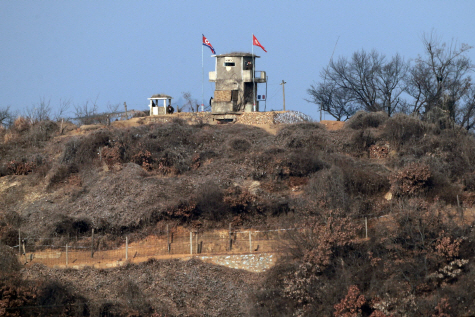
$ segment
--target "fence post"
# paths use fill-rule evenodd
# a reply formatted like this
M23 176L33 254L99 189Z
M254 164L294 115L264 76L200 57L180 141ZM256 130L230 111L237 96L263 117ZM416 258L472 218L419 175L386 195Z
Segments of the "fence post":
M170 241L169 230L169 226L168 223L166 227L167 233L167 245L168 253L170 253Z
M367 221L367 217L365 217L365 237L367 240L368 236L368 230Z
M252 241L251 232L249 229L249 251L251 254L252 250Z
M230 222L229 227L229 251L233 250L232 249L232 226Z
M19 256L21 256L21 231L19 227L18 232L18 244L19 252Z
M126 251L126 255L125 256L127 262L128 258L128 236L126 236L126 249L125 247Z
M192 237L192 233L190 230L190 255L194 254L193 253L193 249L192 244L193 244Z
M461 214L462 224L463 226L464 219L463 208L461 208L459 197L459 195L455 196L457 197L457 208L460 214Z
M196 232L195 239L196 248L196 252L195 253L197 254L201 252L199 252L198 237L198 232Z
M68 267L68 244L66 244L66 267Z
M94 252L94 227L92 230L92 236L91 251L91 258L93 258Z

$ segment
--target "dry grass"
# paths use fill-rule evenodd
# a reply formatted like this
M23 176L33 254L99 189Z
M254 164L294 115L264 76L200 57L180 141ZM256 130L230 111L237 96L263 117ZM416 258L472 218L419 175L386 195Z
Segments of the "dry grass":
M439 210L446 210L448 204L456 204L457 194L465 207L474 203L475 142L473 136L458 130L444 130L403 115L385 118L378 114L361 114L348 122L349 129L330 130L317 123L300 123L284 125L274 134L257 127L239 124L215 125L200 124L190 125L179 119L166 123L105 128L73 135L55 137L58 133L52 124L21 126L3 133L4 141L0 145L2 157L0 172L3 176L0 183L0 240L13 245L19 228L24 236L40 236L64 244L71 234L86 243L90 228L107 237L103 248L116 246L126 233L136 241L155 233L167 223L173 223L189 230L226 229L230 222L236 227L268 226L320 216L329 209L356 217L395 214L401 206L412 212L397 218L398 231L380 230L393 235L390 240L381 235L360 245L339 245L331 249L330 268L319 284L309 284L309 289L328 304L325 313L332 314L331 307L345 297L349 282L356 283L364 295L377 293L381 286L394 293L402 291L394 280L399 272L410 272L410 281L415 285L412 291L422 305L422 292L438 296L445 285L456 285L456 280L424 286L420 267L415 267L407 255L414 255L413 259L424 260L421 254L431 255L440 235L449 235L452 240L471 235L464 226L444 220L442 228L430 218ZM226 285L219 281L229 272L215 268L195 261L185 265L170 261L159 264L155 262L113 270L121 281L112 281L104 270L64 271L33 267L29 273L36 276L53 275L62 280L77 283L92 303L91 312L106 313L125 311L130 314L148 315L152 310L170 314L230 314L231 307L242 315L248 314L248 295L241 294L237 287L243 272L225 277ZM274 290L261 292L262 303L272 304L271 296L283 296L283 275L297 272L298 266L283 263L273 277L281 279L269 284ZM415 239L410 233L426 221L430 224L430 244ZM395 270L390 275L378 265L371 267L369 251L387 260ZM387 156L375 159L368 153L375 144L388 144ZM427 262L427 270L436 270L446 264L434 255ZM460 255L470 258L470 236L460 246ZM266 313L276 313L280 304L299 307L280 299ZM105 285L101 300L92 297L97 285ZM317 293L333 284L341 285L330 293ZM393 184L393 200L388 202L383 198ZM197 281L178 272L192 272ZM393 261L395 252L402 259L408 263ZM227 292L236 297L236 301L224 296ZM156 301L156 294L163 294L163 301ZM198 283L205 285L204 290L196 290ZM12 170L7 163L12 161L17 163ZM253 287L250 282L245 282L247 291ZM256 314L265 312L256 308Z

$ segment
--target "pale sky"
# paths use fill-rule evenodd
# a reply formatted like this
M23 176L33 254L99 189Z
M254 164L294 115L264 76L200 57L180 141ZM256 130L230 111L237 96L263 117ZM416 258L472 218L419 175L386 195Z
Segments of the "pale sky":
M128 104L129 109L148 109L148 99L152 94L163 93L173 96L173 104L182 105L182 92L189 92L201 104L202 94L202 33L206 36L219 54L235 51L252 52L252 33L256 36L268 53L255 46L254 53L262 57L256 61L256 70L265 70L268 76L267 110L281 110L283 102L281 81L285 79L286 108L303 112L319 120L318 107L304 100L310 85L320 81L319 72L327 65L334 51L334 58L341 56L350 57L353 52L362 49L369 51L373 49L390 57L398 53L408 60L423 54L421 36L434 30L447 43L454 39L474 46L475 1L349 1L181 1L99 1L48 1L1 0L0 7L0 108L8 106L14 111L33 106L43 99L50 100L53 107L58 106L60 98L78 105L97 100L100 111L107 111L107 104ZM214 83L208 82L208 72L214 70L214 62L209 49L204 46L204 103L208 102L214 91ZM265 85L260 84L258 94L265 94ZM475 50L470 50L469 57L475 62ZM69 116L75 115L71 106Z

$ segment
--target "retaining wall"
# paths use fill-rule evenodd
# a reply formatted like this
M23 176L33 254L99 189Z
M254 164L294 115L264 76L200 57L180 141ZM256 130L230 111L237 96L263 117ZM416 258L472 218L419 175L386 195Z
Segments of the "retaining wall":
M174 118L179 118L189 122L190 124L203 123L213 124L217 123L214 116L209 112L197 112L193 113L187 112L183 112L181 113L175 113L170 115L166 115L150 116L142 118L144 123L161 123L172 122ZM268 112L245 112L237 114L229 114L235 118L235 123L244 124L275 124L274 119L276 115L280 113L285 113L282 111L272 111Z
M196 256L203 261L236 269L241 269L253 272L263 272L269 269L274 266L278 256L274 253L257 253L255 254L227 255L200 256Z

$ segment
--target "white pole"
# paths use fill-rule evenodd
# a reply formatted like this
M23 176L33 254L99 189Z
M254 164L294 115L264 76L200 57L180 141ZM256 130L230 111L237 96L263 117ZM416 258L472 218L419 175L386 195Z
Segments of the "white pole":
M68 265L68 244L66 244L66 268Z
M126 236L126 255L125 256L127 262L128 259L128 236Z
M368 228L367 217L365 217L365 237L367 240L368 236Z
M253 34L252 47L252 70L253 88L253 111L256 111L256 106L255 89L255 82L254 78L255 70L255 60L253 51L254 43L254 36Z
M283 87L283 111L287 110L285 108L285 87L286 81L285 83L283 79L281 84Z
M252 250L252 244L251 231L249 231L249 251L251 254Z
M203 48L204 45L201 45L202 49L202 99L201 110L203 113L204 109L204 65Z
M194 254L193 253L193 244L192 237L192 233L190 230L190 255Z

